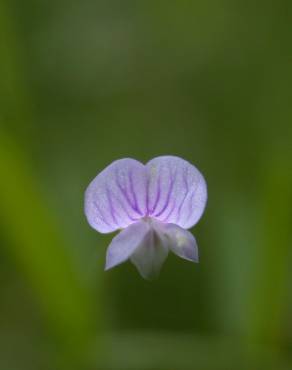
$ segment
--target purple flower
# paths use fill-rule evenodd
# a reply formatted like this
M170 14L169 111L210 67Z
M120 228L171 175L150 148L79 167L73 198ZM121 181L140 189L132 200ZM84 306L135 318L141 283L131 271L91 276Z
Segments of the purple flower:
M180 257L193 262L198 262L198 251L196 241L193 235L187 230L196 224L204 211L207 199L206 183L201 173L190 163L178 157L172 156L162 156L153 159L145 165L136 160L128 158L118 160L114 162L97 175L87 188L85 195L85 212L88 222L93 228L102 233L108 233L118 230L122 231L113 238L108 248L106 259L106 270L116 266L129 259L135 265L142 276L147 279L151 279L157 275L170 250Z

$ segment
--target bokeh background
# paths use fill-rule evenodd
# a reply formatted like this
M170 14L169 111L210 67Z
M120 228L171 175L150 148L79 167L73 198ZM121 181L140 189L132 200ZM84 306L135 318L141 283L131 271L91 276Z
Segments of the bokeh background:
M210 1L175 1L1 0L0 8L0 287L0 370L7 370L107 370L176 370L259 369L292 370L292 315L291 266L292 186L291 1ZM159 279L151 283L143 280L129 262L107 273L103 271L106 248L113 235L100 235L89 227L83 213L84 190L95 175L113 160L124 157L133 157L144 162L161 154L178 155L194 163L207 178L209 200L205 215L193 230L200 248L200 264L195 265L169 255Z

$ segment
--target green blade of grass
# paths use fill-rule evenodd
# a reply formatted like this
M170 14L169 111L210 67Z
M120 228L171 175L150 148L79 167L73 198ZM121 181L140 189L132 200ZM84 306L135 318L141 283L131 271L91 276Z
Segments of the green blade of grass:
M50 327L59 340L61 348L70 351L72 358L77 358L90 342L92 332L96 327L92 312L92 305L89 292L81 283L82 279L70 256L68 247L66 248L62 235L56 226L49 205L45 202L23 153L9 138L1 133L0 140L0 167L1 171L0 194L0 208L1 222L10 246L9 252L17 262L18 266L22 269L39 298L42 307L46 315Z

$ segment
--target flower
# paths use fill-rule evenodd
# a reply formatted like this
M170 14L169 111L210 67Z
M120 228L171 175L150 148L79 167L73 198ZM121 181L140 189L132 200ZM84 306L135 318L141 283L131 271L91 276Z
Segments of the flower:
M207 190L205 180L197 168L185 160L174 156L161 156L151 160L145 165L134 159L126 158L115 161L98 174L89 185L85 194L85 214L90 225L101 233L108 233L121 230L112 240L107 250L105 270L116 266L129 259L135 265L144 279L150 279L158 275L160 269L170 250L180 257L193 262L198 262L198 250L195 238L188 230L198 222L204 210L207 199Z

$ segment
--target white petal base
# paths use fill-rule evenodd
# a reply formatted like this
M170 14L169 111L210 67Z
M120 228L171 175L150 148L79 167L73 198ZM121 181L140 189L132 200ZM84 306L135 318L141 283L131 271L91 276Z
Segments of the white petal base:
M161 268L168 255L168 250L167 246L163 242L163 240L157 232L152 228L148 233L144 239L142 244L134 252L131 257L131 261L136 267L143 278L150 280L157 278L159 274Z
M121 263L129 259L135 265L142 277L148 280L152 280L158 276L161 268L168 255L168 251L170 250L181 258L194 262L198 262L198 250L195 238L190 232L174 224L166 224L151 218L146 218L129 226L118 234L112 241L107 251L106 266L106 270L116 266Z
M139 246L143 244L144 239L151 229L148 223L144 222L138 222L129 226L114 237L109 246L107 250L105 271L112 268L128 260L133 253Z

